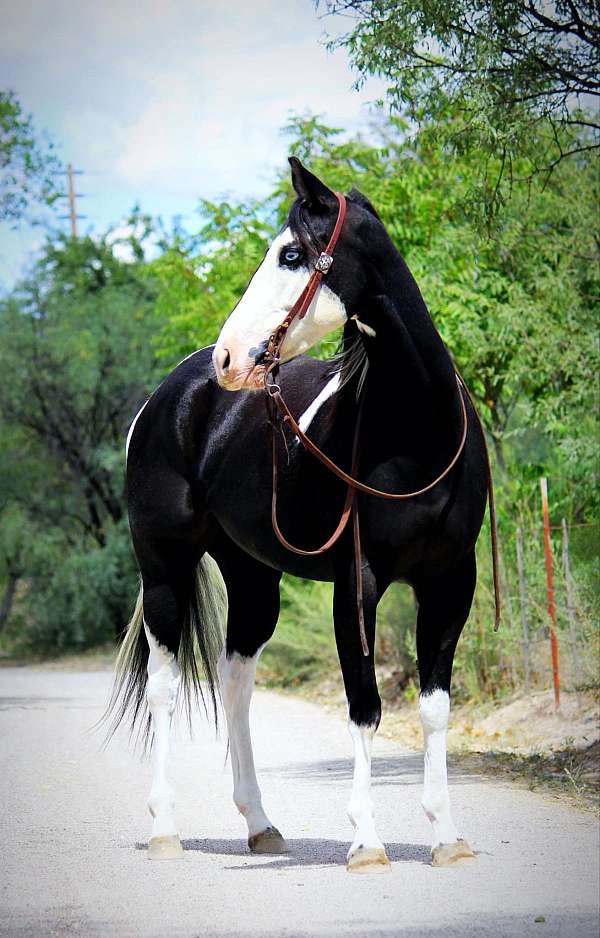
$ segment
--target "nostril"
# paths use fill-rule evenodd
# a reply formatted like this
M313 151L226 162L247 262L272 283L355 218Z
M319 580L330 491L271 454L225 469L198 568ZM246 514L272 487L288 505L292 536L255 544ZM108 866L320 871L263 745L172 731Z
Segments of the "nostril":
M218 372L222 374L226 373L231 361L229 350L225 347L221 347L215 351L214 358L216 368Z

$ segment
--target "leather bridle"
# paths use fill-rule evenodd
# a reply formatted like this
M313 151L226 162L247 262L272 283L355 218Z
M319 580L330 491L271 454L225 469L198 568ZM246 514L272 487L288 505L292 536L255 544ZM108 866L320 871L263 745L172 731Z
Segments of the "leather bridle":
M267 378L278 365L280 360L280 351L288 329L294 319L303 319L325 274L327 274L333 263L333 252L337 243L346 215L346 200L344 195L340 193L335 193L338 201L338 212L333 231L325 249L320 255L314 265L314 270L298 298L280 324L269 337L267 349L264 358L266 364L265 379L265 388L267 385Z
M352 513L357 605L360 638L363 654L368 657L369 649L365 631L359 514L356 493L360 491L369 495L395 501L407 500L422 495L431 490L447 476L457 463L464 449L468 427L465 394L469 400L482 433L486 457L488 498L490 513L492 556L495 608L495 630L499 627L500 611L496 521L491 468L483 427L470 394L462 378L456 373L462 424L460 441L452 459L438 476L424 487L408 493L392 493L379 490L360 482L356 477L358 471L360 431L363 406L363 398L359 402L352 452L351 473L347 473L322 452L303 432L283 398L280 386L274 381L274 373L280 364L281 348L290 325L296 318L303 319L324 277L334 262L333 254L346 216L346 200L343 194L335 192L338 203L338 214L329 242L315 263L313 272L298 298L285 317L269 338L265 357L264 386L269 406L272 435L272 501L271 516L274 533L280 542L287 550L302 556L318 556L330 549L343 533ZM320 547L310 550L299 548L289 542L282 533L277 519L277 484L278 478L276 432L273 405L305 449L311 453L330 471L348 485L341 517L333 533Z

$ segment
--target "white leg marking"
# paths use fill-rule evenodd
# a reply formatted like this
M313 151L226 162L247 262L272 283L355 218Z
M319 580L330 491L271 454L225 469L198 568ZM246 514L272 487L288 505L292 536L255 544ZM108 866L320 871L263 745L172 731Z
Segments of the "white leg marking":
M375 732L375 726L359 726L350 720L348 725L350 734L354 745L354 753L355 759L352 794L348 807L348 816L355 829L354 839L349 851L348 857L361 848L371 848L384 850L383 845L375 830L373 814L373 806L371 798L371 757L373 740Z
M446 737L450 707L449 693L437 688L432 692L420 697L419 708L424 737L424 791L422 805L433 827L434 837L433 847L443 844L454 843L458 838L458 833L451 816L447 780L446 749Z
M261 649L251 658L244 657L235 652L229 658L223 648L219 661L220 688L228 725L234 788L233 796L234 802L247 823L249 838L273 826L264 812L254 764L249 721L249 709L254 684L256 667Z
M337 392L341 379L340 373L338 371L323 388L319 394L309 406L299 419L298 424L302 431L306 432L311 422L322 405L332 396Z
M160 646L148 628L144 625L146 635L150 649L148 664L147 700L151 715L154 734L153 777L148 806L153 818L152 837L176 835L177 831L174 816L174 791L168 780L167 768L172 717L176 702L180 679L179 667L173 654Z

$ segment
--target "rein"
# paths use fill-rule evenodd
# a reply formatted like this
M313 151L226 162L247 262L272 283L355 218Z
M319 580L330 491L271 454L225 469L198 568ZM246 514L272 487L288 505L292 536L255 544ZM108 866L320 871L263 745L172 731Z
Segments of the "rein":
M373 496L395 501L406 500L425 494L441 482L455 466L465 447L468 427L465 394L468 398L482 433L486 458L488 498L490 517L495 613L494 631L498 629L500 618L500 602L498 568L497 537L492 475L485 433L471 396L461 376L456 372L456 377L461 409L462 430L459 445L452 459L441 473L431 482L419 489L408 493L390 493L368 486L357 479L360 450L359 442L364 398L360 399L353 442L350 475L339 467L303 432L283 399L280 386L274 380L273 373L279 366L282 345L289 327L294 319L304 317L324 276L333 264L333 254L346 214L346 200L343 194L335 192L338 202L338 214L332 234L326 247L315 263L315 268L302 292L281 323L269 337L265 360L264 386L271 415L272 447L272 494L271 517L273 530L280 543L289 551L302 556L318 556L330 549L342 535L352 514L357 605L360 639L364 656L370 655L365 631L359 514L356 493L361 492ZM275 406L281 415L283 425L287 424L304 448L311 453L330 471L348 486L341 517L333 533L320 547L310 550L299 548L289 542L280 529L277 517L277 483L278 479L276 429L273 415Z

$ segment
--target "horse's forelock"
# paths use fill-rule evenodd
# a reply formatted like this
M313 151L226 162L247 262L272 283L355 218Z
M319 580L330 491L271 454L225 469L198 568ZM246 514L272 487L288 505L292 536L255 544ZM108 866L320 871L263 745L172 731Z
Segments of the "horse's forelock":
M306 203L303 199L297 198L291 206L286 224L291 229L292 233L309 257L318 257L324 248L322 241L317 235L311 225Z

